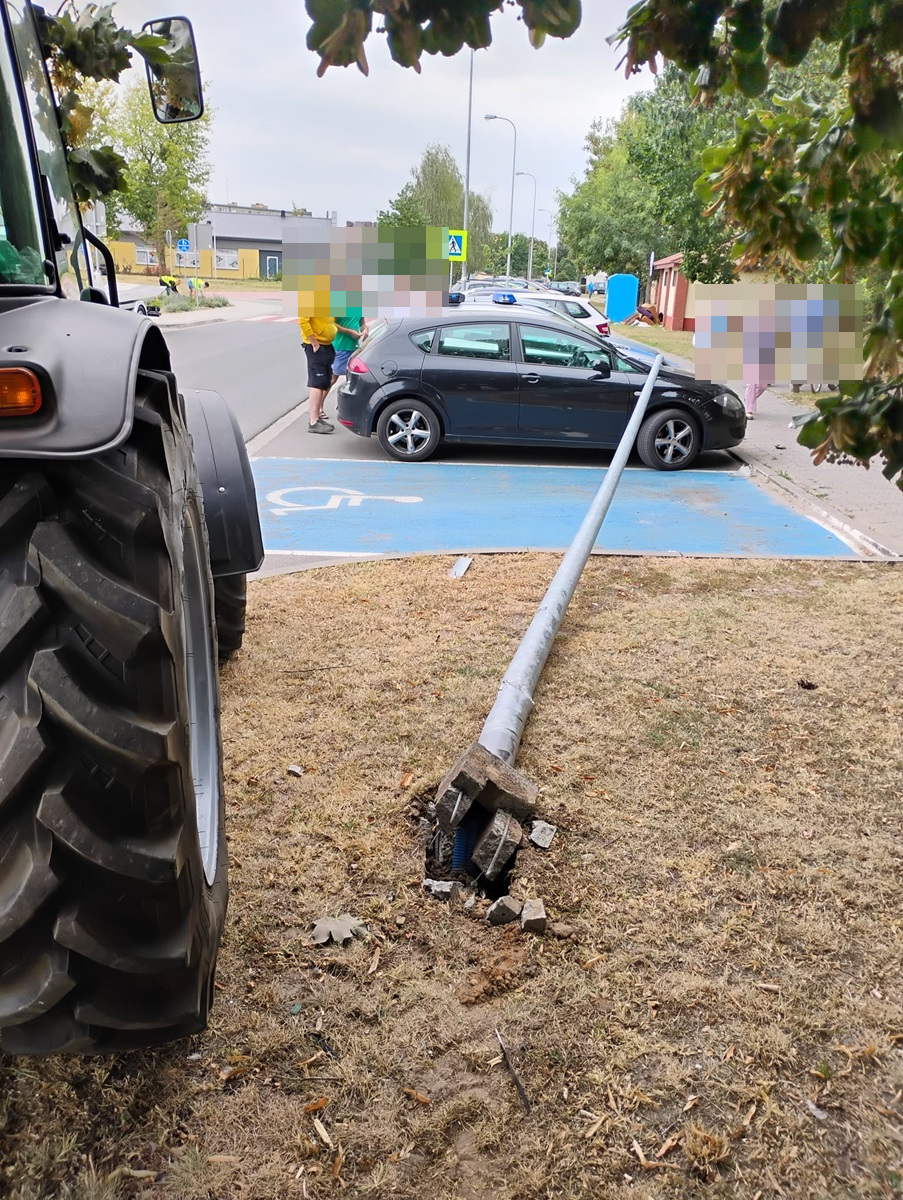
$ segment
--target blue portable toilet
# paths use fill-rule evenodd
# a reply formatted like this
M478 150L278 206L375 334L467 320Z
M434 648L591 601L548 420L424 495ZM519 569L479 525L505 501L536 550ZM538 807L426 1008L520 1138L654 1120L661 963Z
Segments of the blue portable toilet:
M624 321L635 313L637 308L639 292L639 281L637 276L628 274L617 274L609 277L607 291L606 316L610 322L617 322Z

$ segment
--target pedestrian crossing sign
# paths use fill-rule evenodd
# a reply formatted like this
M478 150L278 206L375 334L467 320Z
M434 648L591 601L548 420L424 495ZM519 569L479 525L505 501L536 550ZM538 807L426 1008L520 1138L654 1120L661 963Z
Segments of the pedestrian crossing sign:
M466 259L467 243L467 231L463 230L449 230L448 241L448 252L447 256L450 261L461 261Z

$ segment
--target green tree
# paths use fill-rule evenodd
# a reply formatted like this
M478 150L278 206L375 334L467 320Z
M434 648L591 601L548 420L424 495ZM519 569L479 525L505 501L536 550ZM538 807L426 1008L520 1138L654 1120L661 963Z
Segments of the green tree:
M619 121L606 123L595 121L586 139L588 163L584 177L569 194L559 193L559 229L580 275L604 269L610 273L634 273L645 281L650 251L656 249L665 252L660 223L655 217L653 198L628 152L627 134L638 118L628 112Z
M189 224L199 220L208 206L207 191L211 170L207 155L211 110L208 105L201 120L173 125L162 125L156 121L147 102L146 85L137 81L123 91L116 106L106 119L109 123L108 132L115 148L125 161L126 190L117 192L108 198L108 223L118 224L124 211L134 218L148 244L155 246L160 264L166 263L166 230L171 230L175 238L187 235Z
M450 150L445 145L433 144L426 148L420 162L413 170L409 180L390 203L389 207L378 214L379 223L398 227L429 226L463 228L464 210L464 183L462 174ZM483 270L492 230L492 210L488 199L481 194L471 192L469 206L468 268L472 271Z
M828 252L834 280L848 281L860 275L884 279L866 342L866 382L845 384L840 400L820 400L818 416L800 431L800 440L812 447L816 459L885 460L884 473L903 487L903 152L903 7L898 0L645 0L631 7L624 24L608 41L625 46L623 62L628 76L665 58L692 76L692 97L704 109L720 97L762 98L777 67L785 68L789 82L819 41L831 47L842 95L776 96L749 115L736 117L730 139L707 151L697 193L707 217L719 213L741 233L733 250L739 267L811 264ZM395 61L418 70L421 53L454 54L465 45L480 49L491 43L490 17L500 6L496 0L422 0L404 7L394 0L305 0L312 23L307 45L321 56L320 74L331 64L367 66L363 47L377 15ZM534 45L548 36L570 37L580 25L580 0L515 0Z

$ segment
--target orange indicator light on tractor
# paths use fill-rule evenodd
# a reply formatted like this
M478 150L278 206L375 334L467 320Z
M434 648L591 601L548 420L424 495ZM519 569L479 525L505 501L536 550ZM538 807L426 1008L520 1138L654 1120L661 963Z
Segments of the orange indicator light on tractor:
M0 367L0 417L31 416L41 408L42 399L40 382L35 373L25 367Z

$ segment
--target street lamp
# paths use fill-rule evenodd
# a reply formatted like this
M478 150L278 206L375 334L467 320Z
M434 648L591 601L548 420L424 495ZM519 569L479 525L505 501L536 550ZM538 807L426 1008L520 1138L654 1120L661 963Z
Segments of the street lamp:
M514 133L514 142L512 164L511 197L509 219L509 233L506 269L506 278L510 281L513 232L513 215L516 166L516 142L517 138L516 127L513 121L508 118L491 114L485 114L485 120L502 120L512 125Z
M465 232L465 239L469 241L470 174L471 158L472 105L473 93L474 50L471 49L470 54L466 152L463 228ZM461 281L465 278L467 261L465 256L461 262Z
M527 276L528 282L532 281L533 261L534 239L537 189L537 182L535 176L530 173L524 172L516 172L518 176L530 177L533 181L533 213L532 217L530 241Z
M547 265L550 280L552 273L552 246L551 242L552 234L553 212L545 208L540 208L539 211L546 213L549 217L549 231L547 247Z

